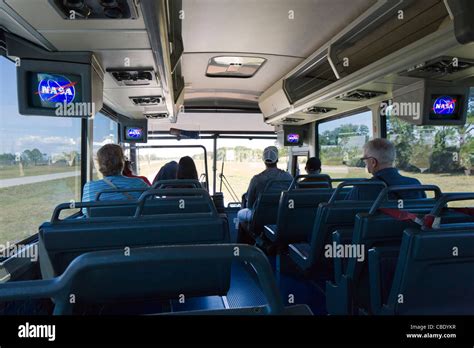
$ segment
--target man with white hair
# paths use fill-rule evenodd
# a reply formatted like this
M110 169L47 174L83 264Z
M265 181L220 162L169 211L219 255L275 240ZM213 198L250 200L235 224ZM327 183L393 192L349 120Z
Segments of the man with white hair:
M380 138L376 138L364 144L364 156L360 159L365 162L367 169L373 176L370 180L376 180L384 182L387 186L412 185L421 185L418 179L402 176L393 165L395 160L396 152L394 145L386 139ZM375 200L380 192L382 187L372 186L355 186L349 193L346 199L351 200ZM425 198L426 196L423 191L401 191L396 193L396 198L409 199Z

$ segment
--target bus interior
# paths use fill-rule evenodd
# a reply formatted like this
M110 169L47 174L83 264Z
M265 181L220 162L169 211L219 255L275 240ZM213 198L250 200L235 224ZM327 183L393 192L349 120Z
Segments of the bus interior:
M0 314L5 315L283 315L287 316L474 315L474 47L474 8L472 0L28 0L0 0L0 215ZM146 188L110 188L96 195L95 200L83 201L84 186L90 181L104 180L97 162L98 149L107 144L120 144L132 173L151 182ZM365 144L376 138L388 139L396 149L395 167L402 174L419 180L419 186L391 186L370 177L362 157ZM279 153L277 167L291 175L293 180L269 181L251 208L253 216L246 224L239 218L252 177L266 169L262 157L268 146L275 146ZM189 155L196 164L198 179L154 179L163 165ZM380 186L376 200L346 200L352 189ZM306 175L305 165L314 156L322 162L320 175ZM400 191L422 191L424 198L401 199ZM317 177L323 184L307 185L311 176ZM250 242L240 240L241 229L245 229ZM114 193L123 199L100 199Z

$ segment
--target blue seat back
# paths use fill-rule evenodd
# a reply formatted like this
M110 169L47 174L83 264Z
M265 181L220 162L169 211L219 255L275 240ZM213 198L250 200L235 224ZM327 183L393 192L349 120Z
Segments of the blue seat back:
M230 239L227 221L219 216L209 197L207 202L210 212L202 213L147 215L141 215L147 195L138 202L138 214L133 217L119 217L58 220L60 211L70 208L68 204L58 206L53 215L52 221L44 223L40 226L39 239L40 265L43 278L49 278L61 274L75 257L87 252L103 250L124 249L124 256L130 248L162 245L191 244L214 244L229 243ZM204 283L217 294L225 292L229 285L230 265L206 265L206 267L213 267L220 271L219 276L212 279L203 279ZM87 202L75 206L79 208L101 205L120 206L123 202ZM149 191L148 195L159 194L171 194L168 190ZM163 279L167 279L167 271L172 273L172 269L163 272Z
M383 312L394 314L472 314L474 310L474 302L470 294L474 293L474 276L472 271L474 264L474 220L472 216L444 208L449 201L474 200L474 193L462 193L460 194L444 194L436 202L429 215L433 218L443 222L434 228L425 226L406 229L403 234L398 260L389 296ZM382 288L387 288L386 284L379 284Z
M304 189L295 189L288 191L284 191L281 196L277 216L277 221L276 238L274 242L278 244L285 244L307 240L311 232L318 207L320 203L327 202L335 190L328 188L324 188L312 189L306 188ZM341 191L340 196L342 199L347 193L347 191Z
M263 230L264 225L276 224L278 212L279 203L282 192L289 189L292 181L282 180L272 180L267 185L264 191L260 194L255 203L253 216L250 225L250 232L255 235L259 235Z
M171 195L167 197L156 196L147 194L147 198L143 210L144 215L160 214L197 213L209 211L207 200L208 192L200 188L195 194L189 193L186 196L186 200L184 206L181 202L182 197L176 194ZM88 208L88 214L91 217L102 217L125 216L134 216L136 212L137 201L126 201L128 204L113 207L107 206L99 206ZM98 193L96 200L101 202L101 196L109 192L126 192L141 191L142 194L153 189L117 189L115 190L106 190ZM168 188L168 192L173 192L173 189ZM178 188L174 188L174 190L183 190ZM174 183L176 180L170 180Z
M390 314L421 315L458 315L474 313L474 301L472 295L474 291L474 223L469 226L463 227L458 226L426 231L421 231L417 229L408 229L404 232L397 266L387 305Z
M12 282L0 285L0 301L21 300L36 298L52 298L55 305L54 314L72 314L73 306L70 300L70 295L75 294L76 299L87 303L94 302L114 302L133 299L165 298L182 296L191 297L198 288L206 288L202 280L212 276L216 269L203 266L228 264L234 260L251 263L258 277L262 291L266 298L268 304L247 310L239 309L195 312L195 314L244 314L248 315L269 314L312 314L308 307L302 306L285 308L276 284L271 267L266 257L259 249L246 245L192 245L137 248L131 250L130 256L124 257L122 250L99 251L83 254L74 260L60 277L47 280L24 281Z

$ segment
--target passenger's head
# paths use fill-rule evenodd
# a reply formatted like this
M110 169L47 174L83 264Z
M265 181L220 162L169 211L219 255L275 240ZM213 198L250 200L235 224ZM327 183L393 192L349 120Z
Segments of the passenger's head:
M319 174L321 171L321 162L319 158L315 157L310 157L306 163L305 169L308 174Z
M274 146L270 146L266 148L265 148L263 152L263 160L266 166L269 167L276 167L276 165L278 161L278 149Z
M178 164L176 161L171 161L162 166L155 178L153 182L155 183L156 181L165 180L172 180L177 178Z
M193 179L198 180L198 176L196 167L194 162L192 158L188 156L186 156L181 158L178 165L177 178L178 179Z
M377 138L367 142L364 146L364 152L363 159L366 164L368 172L373 174L382 169L392 167L394 162L396 153L394 145L386 139L381 138Z
M109 176L118 175L122 174L125 162L124 155L122 148L118 145L114 144L106 144L99 149L97 153L97 157L99 169L103 176Z

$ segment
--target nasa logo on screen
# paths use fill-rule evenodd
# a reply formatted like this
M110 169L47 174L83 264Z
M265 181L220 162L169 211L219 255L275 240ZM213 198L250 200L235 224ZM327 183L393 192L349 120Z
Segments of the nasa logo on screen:
M299 134L291 133L287 135L287 141L290 143L298 143L299 141Z
M441 96L436 99L433 105L433 110L435 114L447 114L445 115L453 114L455 110L456 103L456 99L453 98L449 96Z
M129 138L131 138L136 139L141 138L142 134L142 129L138 128L130 128L127 130L127 134Z
M40 96L41 100L45 102L67 104L71 103L75 97L75 87L76 82L72 82L64 76L60 75L48 75L48 78L43 79L39 82L38 86L38 90L37 94Z

